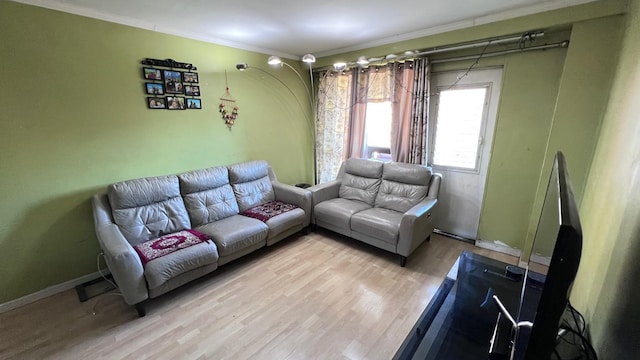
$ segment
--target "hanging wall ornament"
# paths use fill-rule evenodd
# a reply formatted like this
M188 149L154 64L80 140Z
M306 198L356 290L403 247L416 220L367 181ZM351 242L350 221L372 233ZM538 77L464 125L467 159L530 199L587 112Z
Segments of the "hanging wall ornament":
M225 69L225 74L226 90L223 96L220 97L219 111L229 130L231 130L232 126L234 125L238 115L238 107L235 98L230 94L229 90L227 74Z

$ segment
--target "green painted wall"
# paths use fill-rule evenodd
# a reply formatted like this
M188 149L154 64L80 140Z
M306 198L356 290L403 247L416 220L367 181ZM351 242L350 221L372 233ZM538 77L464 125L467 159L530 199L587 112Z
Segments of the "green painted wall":
M618 61L600 135L590 169L580 210L584 237L584 244L580 268L572 293L572 302L586 315L595 346L601 359L628 359L637 358L640 341L638 326L640 312L637 301L640 296L640 263L637 258L640 253L640 141L640 61L640 0L632 0L626 20L621 27L624 34L621 52L609 54Z
M481 215L478 238L487 241L501 241L513 247L522 249L534 200L541 166L544 158L545 146L548 137L566 53L567 49L555 49L550 51L518 54L507 56L505 60L501 98Z
M5 302L96 271L97 241L94 234L90 197L110 183L126 179L175 173L193 169L263 158L271 163L281 181L288 183L312 182L312 141L309 129L310 107L305 101L304 86L291 70L267 68L265 55L148 31L1 0L0 5L0 100L0 237L0 304ZM190 62L196 65L200 76L203 111L146 110L140 61L147 57ZM228 131L217 111L218 99L225 91L225 69L228 73L230 87L240 106L240 116L232 131ZM234 65L240 61L266 69L290 88L257 70L237 71ZM299 104L291 94L301 94Z
M617 57L611 55L619 52L623 16L611 16L577 23L572 27L571 41L565 62L560 86L549 134L544 160L538 180L537 195L533 204L525 246L525 252L531 247L534 238L555 153L560 149L566 157L576 201L580 204L604 114L609 96L609 91L615 71Z

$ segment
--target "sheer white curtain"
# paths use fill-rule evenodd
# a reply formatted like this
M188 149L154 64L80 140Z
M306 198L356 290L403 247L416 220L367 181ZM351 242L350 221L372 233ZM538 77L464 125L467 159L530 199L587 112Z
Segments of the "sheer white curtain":
M352 99L352 81L353 77L351 72L338 73L328 71L319 74L316 131L316 169L318 176L318 184L334 180L341 164L348 156L349 133Z

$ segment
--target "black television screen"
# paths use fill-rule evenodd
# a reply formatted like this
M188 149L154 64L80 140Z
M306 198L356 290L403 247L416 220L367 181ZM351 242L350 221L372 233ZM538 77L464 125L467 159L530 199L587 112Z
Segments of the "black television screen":
M517 322L522 325L532 321L532 326L522 326L518 329L515 350L512 354L515 359L549 359L557 341L561 319L567 305L570 290L575 278L580 263L582 244L582 234L578 211L564 156L561 152L557 152L550 177L527 267L523 284Z

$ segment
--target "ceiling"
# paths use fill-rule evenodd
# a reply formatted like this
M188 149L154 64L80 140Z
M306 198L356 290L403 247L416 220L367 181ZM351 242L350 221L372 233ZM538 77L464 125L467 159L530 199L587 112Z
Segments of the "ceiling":
M411 0L397 3L389 0L322 0L314 2L304 2L293 0L182 0L13 0L20 2L151 30L238 48L297 59L305 53L313 53L317 56L325 56L382 45L472 26L594 1L590 0Z

